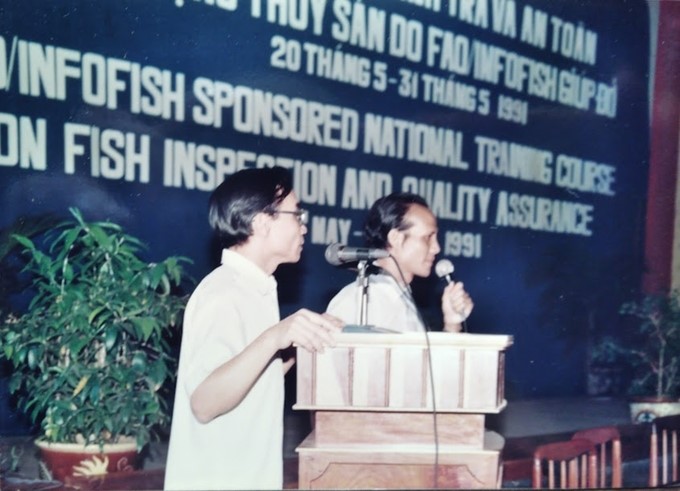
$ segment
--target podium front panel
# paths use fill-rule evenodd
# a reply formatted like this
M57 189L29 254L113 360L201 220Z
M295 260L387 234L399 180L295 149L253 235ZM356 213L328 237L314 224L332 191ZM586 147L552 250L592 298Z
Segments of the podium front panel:
M484 448L479 449L442 445L436 455L433 446L417 445L318 445L312 433L297 449L299 460L299 489L430 489L434 488L453 489L491 489L500 488L502 467L499 450Z
M424 333L387 334L381 333L338 334L336 346L321 353L310 353L302 349L297 351L297 398L295 409L326 410L398 411L419 411L497 413L505 406L503 384L504 362L504 350L513 343L511 337L503 335L483 335L439 332L429 334L429 344Z

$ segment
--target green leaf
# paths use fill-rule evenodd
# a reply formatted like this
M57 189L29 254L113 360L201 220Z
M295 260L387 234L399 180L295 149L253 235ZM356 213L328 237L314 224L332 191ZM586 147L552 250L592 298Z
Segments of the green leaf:
M103 305L92 309L88 316L88 324L92 324L96 316L103 311L106 307L106 305Z
M160 264L155 264L151 270L150 275L150 285L153 289L157 288L164 275L164 267Z
M131 320L137 328L141 331L143 340L147 341L153 333L157 323L155 319L151 317L139 317Z
M35 246L32 240L26 236L17 234L15 234L11 237L20 244L26 249L30 251L34 251L35 250Z
M151 381L153 386L157 386L161 384L165 381L168 376L168 371L166 366L161 359L152 364L148 372L148 376Z
M35 348L31 348L28 350L27 359L28 365L31 370L35 369L37 365L38 361L38 356Z
M107 350L111 350L115 344L118 336L118 330L114 327L108 327L105 332L105 346Z
M64 250L70 249L77 239L80 234L80 229L72 229L66 231L63 236L63 240L64 242L63 246Z
M7 343L3 348L5 358L10 359L12 358L14 352L14 348L13 345Z
M163 286L162 290L162 294L165 295L169 295L171 291L171 288L169 279L167 275L163 275L161 279L162 286Z
M133 356L131 366L141 371L145 371L147 366L147 359L146 355L142 352L138 351Z
M16 354L14 363L15 365L23 363L26 357L27 353L27 349L25 345L23 346L22 346L18 349Z
M88 344L90 340L84 337L77 337L72 339L68 345L69 351L70 349L71 358L76 358L84 347Z
M89 233L92 235L99 245L101 247L105 249L110 249L113 241L111 239L101 227L93 224L89 226Z
M99 380L93 380L90 384L90 389L88 395L89 400L95 405L100 402L100 398L101 386Z

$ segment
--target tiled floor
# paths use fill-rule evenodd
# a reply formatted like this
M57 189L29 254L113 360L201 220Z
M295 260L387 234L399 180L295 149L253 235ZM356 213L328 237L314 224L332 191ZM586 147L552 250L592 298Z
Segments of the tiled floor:
M487 417L487 426L505 437L510 438L559 433L600 426L629 424L631 420L628 403L625 399L611 398L550 398L514 401L510 401L504 411L497 415Z
M557 398L514 401L509 401L507 406L500 414L487 416L487 427L495 431L508 439L528 436L552 434L605 425L623 425L631 423L627 403L624 399L598 398ZM310 431L309 413L287 410L285 421L284 448L284 457L295 457L295 449ZM0 440L0 452L12 448L21 453L19 464L21 474L28 477L40 477L40 471L33 446L29 437L17 437L10 439ZM624 468L625 487L645 487L647 469L644 462L632 462ZM143 466L150 469L164 467L166 455L166 444L163 442L152 444ZM531 484L527 481L505 482L506 487L525 487Z

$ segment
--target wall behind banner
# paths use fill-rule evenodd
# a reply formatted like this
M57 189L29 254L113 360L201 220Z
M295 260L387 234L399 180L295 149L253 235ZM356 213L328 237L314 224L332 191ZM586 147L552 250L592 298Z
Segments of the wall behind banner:
M105 2L24 0L0 5L0 227L6 227L18 217L53 211L65 216L70 205L80 207L88 218L115 220L149 244L151 257L184 254L194 260L192 274L199 279L218 261L205 216L208 193L226 177L241 168L281 165L292 169L297 194L312 216L302 262L279 269L282 315L304 306L321 311L337 289L354 278L354 272L329 266L322 257L327 243L361 244L362 218L376 198L399 189L423 195L439 219L442 255L450 257L477 306L468 323L471 332L512 334L516 342L507 354L508 397L583 394L587 348L598 335L618 327L618 305L632 296L640 281L648 154L648 13L644 0L457 0L353 2L349 0L162 0ZM442 283L432 278L415 283L416 297L436 327Z

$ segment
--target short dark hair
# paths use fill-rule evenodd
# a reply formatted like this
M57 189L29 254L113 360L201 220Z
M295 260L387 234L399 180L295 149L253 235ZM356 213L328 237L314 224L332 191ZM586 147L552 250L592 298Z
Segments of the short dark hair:
M369 211L364 226L364 235L366 246L372 248L378 248L385 249L388 245L388 241L387 237L390 229L405 230L412 225L404 222L404 216L412 205L420 205L429 209L426 201L421 197L412 193L400 192L396 192L378 199L372 206Z
M229 247L243 243L252 235L252 222L257 213L266 213L273 214L282 201L292 192L292 180L288 170L281 167L246 169L239 171L228 177L214 190L209 199L209 223L218 236L222 247Z

